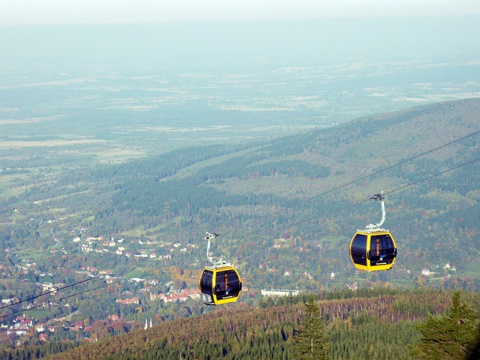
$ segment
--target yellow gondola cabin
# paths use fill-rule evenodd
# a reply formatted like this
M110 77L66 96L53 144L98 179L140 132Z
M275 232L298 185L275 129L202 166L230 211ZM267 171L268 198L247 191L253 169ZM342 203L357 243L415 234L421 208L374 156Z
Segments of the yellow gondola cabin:
M231 266L225 266L216 268L210 267L206 267L203 271L199 281L200 295L203 302L208 305L221 305L237 301L240 296L242 285L241 279L239 274L235 268Z
M350 244L350 256L352 261L356 268L360 270L373 271L390 270L395 262L397 251L395 241L393 237L388 231L378 230L369 232L368 230L359 230L353 237Z
M382 218L379 224L368 224L365 230L357 230L350 243L350 257L355 267L360 270L371 271L375 271L390 270L395 262L397 254L396 244L393 235L387 230L379 228L385 222L385 210L384 201L387 197L380 193L371 197L372 200L381 201Z
M230 264L219 258L214 259L210 252L211 241L215 239L219 234L207 232L205 239L207 241L207 258L211 265L205 267L200 277L199 282L200 297L206 305L221 305L235 302L239 299L242 288L242 283L241 278L237 270Z

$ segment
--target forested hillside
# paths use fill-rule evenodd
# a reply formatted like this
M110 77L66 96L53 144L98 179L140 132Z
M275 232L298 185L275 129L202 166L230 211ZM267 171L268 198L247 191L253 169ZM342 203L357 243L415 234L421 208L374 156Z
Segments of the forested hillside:
M293 337L301 325L304 317L306 296L279 298L276 305L266 302L259 308L246 307L234 310L228 307L218 309L205 316L167 322L151 328L138 330L74 349L46 358L53 359L179 359L292 359ZM331 359L351 359L382 358L411 359L409 352L411 348L420 338L420 333L413 327L429 315L445 315L452 305L450 292L422 291L400 291L384 290L328 292L316 294L315 304L320 310L319 321L323 322L331 344ZM61 350L48 344L40 348L33 347L22 351L4 349L1 357L13 359L37 358ZM461 301L476 310L480 310L480 298L478 293L461 293Z
M480 98L436 104L368 117L333 127L280 138L265 142L187 147L166 154L118 163L72 164L71 159L55 159L55 166L40 155L35 167L5 167L2 172L9 195L0 198L1 296L8 304L2 308L2 320L9 325L25 312L32 314L38 323L57 324L59 328L51 336L52 344L66 348L90 339L102 339L141 328L145 319L153 318L156 326L174 319L195 317L187 323L208 320L198 316L217 313L189 295L197 290L199 276L206 262L205 230L221 233L212 246L214 253L232 262L239 269L244 287L240 301L227 309L253 309L262 301L261 289L291 289L317 292L354 286L360 289L398 289L411 288L445 290L458 289L480 291L480 189L478 183L480 176ZM392 232L398 244L397 262L391 271L371 273L356 271L350 260L348 246L354 232L381 219L380 205L368 199L381 190L386 196L387 217L384 226ZM2 343L22 349L39 343L34 331L26 335L19 345L13 337L5 336ZM92 281L51 294L44 306L42 292L73 284L93 275ZM15 154L10 154L10 162L15 163ZM169 298L183 295L182 301Z

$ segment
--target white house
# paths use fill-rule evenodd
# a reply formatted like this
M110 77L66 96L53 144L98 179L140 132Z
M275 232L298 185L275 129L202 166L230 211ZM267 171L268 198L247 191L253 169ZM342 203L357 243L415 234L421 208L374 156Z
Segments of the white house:
M263 296L287 296L291 295L294 296L299 295L300 291L298 290L277 290L271 289L273 290L261 290L262 297Z
M430 270L428 269L422 269L422 275L426 276L430 276L431 274Z

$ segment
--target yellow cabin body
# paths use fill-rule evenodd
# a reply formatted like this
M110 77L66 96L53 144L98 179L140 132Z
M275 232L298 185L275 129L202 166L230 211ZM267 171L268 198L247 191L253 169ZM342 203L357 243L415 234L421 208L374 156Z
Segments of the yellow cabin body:
M200 295L205 304L210 305L220 305L230 303L237 301L240 296L242 286L242 282L238 272L233 266L224 266L215 268L211 267L206 267L203 271L199 280Z
M397 251L395 240L389 231L383 230L358 230L353 237L350 244L350 256L353 263L358 270L375 271L390 270L394 264L396 259Z

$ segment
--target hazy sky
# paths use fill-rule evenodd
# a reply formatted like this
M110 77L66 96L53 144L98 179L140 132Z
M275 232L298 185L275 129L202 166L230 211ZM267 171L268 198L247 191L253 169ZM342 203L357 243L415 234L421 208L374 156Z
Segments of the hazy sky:
M474 0L0 0L0 25L76 24L97 23L101 24L122 23L138 23L200 21L264 20L269 19L313 19L343 17L376 17L418 15L455 15L480 14L480 0Z

